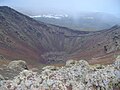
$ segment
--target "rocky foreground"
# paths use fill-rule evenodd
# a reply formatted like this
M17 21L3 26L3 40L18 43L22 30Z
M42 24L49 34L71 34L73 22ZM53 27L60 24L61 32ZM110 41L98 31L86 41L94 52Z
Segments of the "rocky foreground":
M22 72L19 73L19 75L15 76L14 79L8 80L4 79L4 78L1 74L0 77L0 90L120 90L120 57L118 57L114 63L109 65L89 65L87 61L83 60L77 61L71 60L67 61L65 66L59 67L51 66L47 66L43 68L41 73L38 73L28 69L25 62L23 61L14 61L10 63L6 68L15 69L19 67L19 68Z

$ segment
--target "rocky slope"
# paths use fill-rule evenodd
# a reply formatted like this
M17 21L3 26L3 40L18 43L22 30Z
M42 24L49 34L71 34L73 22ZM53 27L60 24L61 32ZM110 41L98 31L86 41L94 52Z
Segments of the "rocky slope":
M44 57L46 58L49 53L58 55L56 53L60 54L59 56L63 55L65 52L66 54L69 52L69 48L68 46L70 42L70 39L64 37L71 36L75 36L81 34L85 34L89 32L77 32L67 28L62 27L52 26L45 24L41 22L38 22L33 19L26 16L8 7L4 6L2 7L0 7L0 54L10 59L21 59L28 60L33 63L33 62L29 60L36 60L36 62L44 62L42 61L47 62L43 60L44 58Z
M62 64L66 62L66 60L71 59L77 59L75 60L82 59L91 60L90 63L95 57L95 61L97 58L97 61L102 61L102 58L98 59L99 57L103 57L107 55L111 55L111 59L112 60L106 61L111 63L114 59L113 55L118 53L119 55L120 47L120 26L115 26L107 30L105 30L97 32L91 32L93 33L81 31L77 31L63 27L61 27L53 25L46 24L35 20L12 9L8 7L4 6L1 6L0 9L0 55L4 56L7 59L12 60L16 60L21 59L27 61L27 63L31 64L35 64L35 65L40 63L45 64ZM104 60L103 61L105 64Z
M77 61L73 60L71 60L67 61L65 66L59 67L51 66L47 66L43 68L41 73L34 72L29 70L25 70L24 66L27 65L22 61L15 61L10 63L8 68L14 69L15 68L19 68L23 70L19 75L15 76L13 80L5 80L3 76L0 76L0 90L120 90L120 55L113 64L107 65L99 65L101 64L94 65L90 65L84 60Z

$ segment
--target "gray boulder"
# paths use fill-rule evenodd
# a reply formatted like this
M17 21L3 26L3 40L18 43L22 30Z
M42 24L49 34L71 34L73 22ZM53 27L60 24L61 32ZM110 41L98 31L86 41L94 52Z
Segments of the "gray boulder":
M77 62L78 61L73 60L70 60L66 61L66 66L69 66L67 67L75 65Z
M18 61L13 61L9 63L7 67L10 69L14 69L12 70L16 69L23 70L28 69L26 62L22 60L16 60Z

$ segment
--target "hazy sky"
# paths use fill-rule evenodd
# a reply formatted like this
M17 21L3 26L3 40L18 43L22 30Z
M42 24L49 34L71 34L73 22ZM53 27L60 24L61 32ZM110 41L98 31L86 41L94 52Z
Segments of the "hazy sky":
M120 17L120 0L0 0L0 4L1 6L4 5L12 7L25 13L26 12L28 14L35 14L37 15L41 13L63 13L76 14L82 12L104 12L108 13L113 14Z

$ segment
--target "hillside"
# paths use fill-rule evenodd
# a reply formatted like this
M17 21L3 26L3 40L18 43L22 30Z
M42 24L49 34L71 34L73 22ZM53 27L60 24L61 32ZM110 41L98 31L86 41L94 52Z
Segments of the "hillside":
M4 56L7 59L12 60L16 60L21 59L26 61L30 64L40 64L38 63L47 64L62 64L66 62L66 60L71 59L77 59L75 60L81 59L92 60L93 58L103 57L108 58L105 56L109 55L112 57L110 61L107 62L111 63L114 59L113 55L118 53L119 55L120 47L120 26L117 25L109 29L104 30L102 31L94 32L76 31L68 28L56 26L57 25L52 25L46 24L42 22L39 22L27 16L20 13L15 10L5 6L1 6L0 9L0 55ZM103 59L99 58L100 62Z
M2 6L4 7L0 7L0 54L8 58L9 59L22 59L29 60L30 63L30 60L34 62L38 61L39 62L46 62L42 59L41 55L43 55L50 52L57 52L63 54L65 51L69 52L67 49L67 44L69 44L69 38L65 40L65 37L70 36L75 36L80 34L89 33L87 32L77 32L67 28L55 26L50 26L41 22L38 22L33 19L18 12L10 8L5 6L6 7ZM34 59L36 61L33 61ZM64 43L65 42L67 43Z

